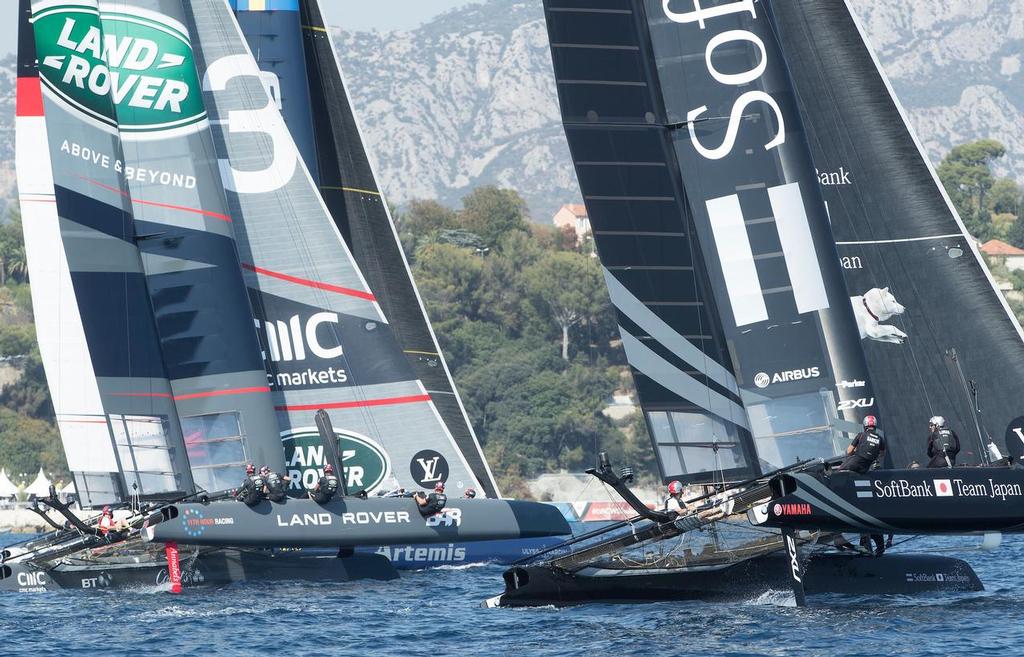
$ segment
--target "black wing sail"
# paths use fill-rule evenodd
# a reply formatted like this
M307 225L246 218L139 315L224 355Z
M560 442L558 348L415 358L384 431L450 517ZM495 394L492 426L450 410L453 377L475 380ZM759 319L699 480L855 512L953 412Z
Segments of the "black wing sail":
M318 2L314 0L303 0L300 5L305 44L321 195L369 285L376 292L378 301L417 378L422 381L470 468L489 497L498 497L497 486L455 387L413 280L387 207L372 170Z
M738 477L805 458L841 454L862 415L875 409L860 397L872 397L866 367L785 66L764 7L749 0L706 7L659 0L547 0L545 7L563 122L629 360L664 477L697 481ZM866 385L854 393L837 386L841 381L857 379Z
M1019 325L993 281L975 245L947 197L846 1L789 0L773 4L780 37L797 89L823 195L826 200L852 303L858 315L863 342L896 465L924 460L929 416L942 414L961 436L960 464L985 462L984 445L991 439L1021 440L1014 431L1024 429L1024 343Z

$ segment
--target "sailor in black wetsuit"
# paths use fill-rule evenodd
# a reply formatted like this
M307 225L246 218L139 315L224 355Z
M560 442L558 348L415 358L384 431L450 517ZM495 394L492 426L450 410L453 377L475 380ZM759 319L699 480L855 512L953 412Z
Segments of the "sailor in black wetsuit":
M864 430L856 436L847 450L847 457L838 469L851 471L864 474L883 456L886 446L885 438L877 433L877 421L874 415L867 415L863 421ZM861 535L860 545L870 552L872 540L875 544L875 556L881 556L885 550L885 540L882 534L875 534L871 535Z
M286 498L286 485L288 478L270 470L268 466L264 466L261 471L266 483L267 498L273 502L283 502Z
M960 443L957 434L946 426L943 416L933 416L929 421L929 430L927 454L930 459L927 468L954 467L956 462L956 457L960 449Z
M324 466L324 474L313 489L309 491L309 498L320 504L323 504L330 501L336 494L340 486L339 479L335 476L333 466L329 463Z
M255 506L265 498L266 490L266 483L263 477L257 473L254 464L248 464L246 467L246 478L241 487L235 492L235 498L249 506Z
M416 493L414 497L419 508L420 513L425 517L433 515L442 511L446 505L447 497L444 492L445 486L443 482L439 482L435 485L434 492L427 495L421 492Z
M869 415L864 418L864 430L855 437L847 450L847 457L838 469L852 471L862 474L866 473L884 454L886 447L885 438L877 433L877 422L875 416Z

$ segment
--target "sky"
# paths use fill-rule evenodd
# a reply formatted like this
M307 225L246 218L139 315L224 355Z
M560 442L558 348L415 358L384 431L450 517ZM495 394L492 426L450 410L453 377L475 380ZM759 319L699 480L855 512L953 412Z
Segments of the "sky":
M366 31L373 30L385 31L414 28L437 15L456 7L469 4L474 0L370 0L321 0L321 4L330 25L343 27L350 30ZM0 57L17 51L17 0L0 0Z

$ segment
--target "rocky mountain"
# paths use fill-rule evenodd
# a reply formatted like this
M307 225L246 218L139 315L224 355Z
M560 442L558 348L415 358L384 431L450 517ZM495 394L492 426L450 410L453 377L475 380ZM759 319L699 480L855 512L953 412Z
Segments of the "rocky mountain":
M562 203L578 201L579 194L560 124L541 1L490 0L441 15L416 30L395 32L338 32L337 41L340 59L384 188L393 204L416 198L437 198L452 204L474 186L493 183L519 190L529 202L535 220L546 222ZM937 163L953 145L984 137L996 138L1009 148L1000 172L1024 180L1024 2L1011 0L850 0L931 158Z
M488 0L446 13L414 30L390 32L338 32L336 42L352 95L384 189L392 203L401 204L415 198L436 198L453 205L474 186L491 183L516 189L528 200L535 220L546 222L562 203L579 201L579 194L560 123L541 0ZM1013 0L850 0L931 158L937 162L953 145L984 137L998 139L1010 151L998 169L1024 182L1024 2ZM14 58L0 59L0 200L13 194Z

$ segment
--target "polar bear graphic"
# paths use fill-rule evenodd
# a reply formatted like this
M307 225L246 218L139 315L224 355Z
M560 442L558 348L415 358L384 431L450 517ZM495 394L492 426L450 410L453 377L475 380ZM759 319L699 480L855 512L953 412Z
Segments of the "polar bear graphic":
M908 336L896 327L880 323L893 316L901 314L905 311L905 307L898 303L888 287L883 288L872 288L862 295L850 297L858 325L861 339L868 338L877 341L901 344Z

